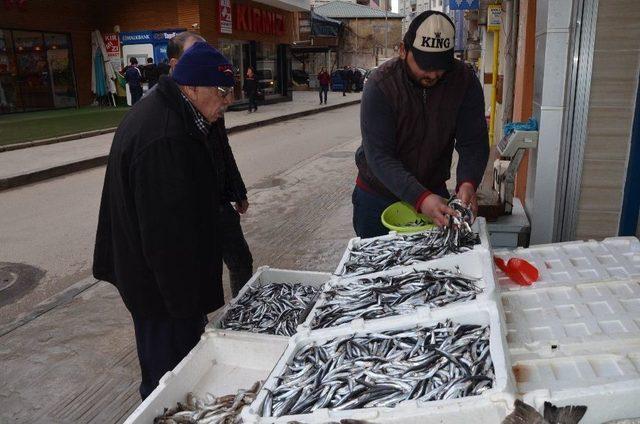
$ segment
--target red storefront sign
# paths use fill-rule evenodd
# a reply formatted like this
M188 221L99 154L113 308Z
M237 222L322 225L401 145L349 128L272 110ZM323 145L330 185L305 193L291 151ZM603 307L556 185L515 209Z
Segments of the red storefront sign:
M220 33L231 34L233 25L231 0L219 0L219 15Z
M103 39L107 53L110 58L115 57L120 58L120 45L118 35L114 33L103 33Z
M234 26L237 30L271 35L283 35L286 33L285 22L285 18L282 14L253 7L247 5L235 4L235 13Z

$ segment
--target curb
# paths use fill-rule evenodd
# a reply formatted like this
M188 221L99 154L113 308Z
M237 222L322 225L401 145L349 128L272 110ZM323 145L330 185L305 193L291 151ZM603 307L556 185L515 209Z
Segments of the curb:
M10 151L18 150L26 148L35 147L69 141L91 137L108 133L115 132L118 127L111 127L113 128L108 128L83 132L74 134L70 134L51 138L27 142L12 144L4 146L0 146L0 153Z
M23 174L0 179L0 192L6 190L24 185L33 183L105 165L108 159L108 154L96 157L68 163L48 168L33 171ZM362 101L359 99L342 103L279 116L245 124L236 125L227 129L227 133L231 134L263 126L286 121L323 112L358 104ZM117 128L111 128L43 140L6 146L0 146L0 153L8 151L62 142L104 134L110 132L114 132Z
M2 337L53 309L59 306L70 302L78 295L101 281L92 277L88 277L72 285L65 289L61 292L45 300L36 306L29 312L18 316L15 320L0 327L0 337Z

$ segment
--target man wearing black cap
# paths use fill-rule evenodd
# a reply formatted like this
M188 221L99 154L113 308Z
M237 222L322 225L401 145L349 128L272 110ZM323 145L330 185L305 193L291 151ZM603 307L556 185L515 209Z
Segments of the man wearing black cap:
M102 195L94 256L93 275L115 285L133 319L142 377L140 392L143 399L151 393L164 373L172 369L197 343L207 322L206 315L224 304L222 282L222 262L218 216L225 176L219 149L220 139L225 136L221 118L227 105L232 102L234 78L231 65L223 55L208 44L199 42L186 51L174 68L171 77L162 76L155 90L134 106L124 118L115 134L109 157Z
M354 208L353 221L355 231L359 237L371 237L385 234L388 230L381 224L380 217L385 208L400 199L408 202L439 225L446 224L445 215L456 213L447 206L446 199L449 195L445 184L449 178L453 148L460 155L457 169L457 197L477 211L476 189L482 178L488 158L489 151L483 92L479 80L468 66L453 57L455 28L449 17L439 12L429 11L420 14L412 21L400 47L399 57L386 62L372 73L364 90L361 106L361 121L362 143L356 153L356 163L359 171L352 199Z

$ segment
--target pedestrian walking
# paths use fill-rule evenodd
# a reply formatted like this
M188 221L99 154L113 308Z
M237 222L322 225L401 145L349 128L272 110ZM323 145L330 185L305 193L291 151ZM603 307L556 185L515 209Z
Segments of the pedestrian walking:
M127 67L124 74L125 80L129 86L129 90L131 95L131 106L135 105L142 96L143 92L142 83L141 85L142 78L142 74L138 66L138 60L133 56L130 60L130 66Z
M457 197L477 212L476 189L481 182L488 159L489 147L482 86L472 69L463 62L453 58L455 26L448 16L440 12L425 11L413 19L399 49L399 57L389 60L372 72L364 89L361 113L362 144L356 151L357 179L352 197L353 207L353 223L356 234L361 237L379 236L387 232L379 219L385 208L399 199L408 202L439 225L447 223L446 215L456 213L446 205L449 193L446 187L451 165L453 149L457 150L459 157L457 168Z
M256 98L258 94L258 81L255 75L254 71L252 67L248 67L246 73L244 80L243 89L249 101L249 114L253 111L257 111L257 103Z
M153 62L153 58L147 58L147 63L143 69L143 74L144 78L148 84L148 89L152 89L157 83L159 79L160 72L158 66Z
M319 84L319 90L320 104L323 104L323 97L324 95L324 104L327 105L327 97L331 78L325 67L323 67L317 77Z
M345 65L343 69L340 73L341 78L343 83L343 96L346 96L346 92L349 91L350 78L350 74L348 66Z
M224 195L226 173L220 153L226 135L222 119L225 108L232 102L234 78L231 64L220 52L205 43L196 43L184 53L175 66L171 76L161 76L156 89L127 113L116 131L109 155L101 201L94 254L93 273L97 279L108 281L116 286L133 320L142 377L140 392L143 399L151 393L164 373L174 368L197 343L207 322L206 315L223 305L222 268L223 243L219 217Z

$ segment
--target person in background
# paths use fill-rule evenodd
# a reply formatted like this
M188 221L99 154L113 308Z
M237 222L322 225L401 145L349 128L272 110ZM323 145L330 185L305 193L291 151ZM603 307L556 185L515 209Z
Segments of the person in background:
M170 77L163 76L151 94L132 108L123 119L115 133L108 160L100 206L94 254L93 273L96 278L114 284L132 316L142 377L139 393L144 400L154 389L163 375L174 368L198 342L207 322L207 314L224 305L222 278L222 252L224 245L219 213L226 188L224 161L220 156L221 146L226 135L221 119L226 108L233 100L233 75L229 61L217 50L205 43L196 43L184 53Z
M246 73L243 86L243 89L249 101L249 114L253 111L257 111L257 103L256 99L258 91L258 81L255 76L254 71L252 67L248 67Z
M325 67L323 67L317 77L319 84L319 90L320 104L323 104L323 96L324 94L324 104L327 105L327 97L331 78Z
M131 102L132 106L138 102L142 96L143 90L141 82L142 78L142 74L138 66L138 60L134 57L130 57L130 66L126 70L124 74L125 79L129 87L130 92L131 96Z
M143 69L143 74L145 79L148 84L148 88L151 89L156 85L159 79L159 70L157 65L153 62L153 58L147 58L147 63Z
M168 63L168 59L164 59L162 62L157 65L158 67L158 72L159 76L164 75L169 75L171 69Z
M343 96L346 96L346 93L349 89L349 84L350 76L349 69L347 65L345 65L343 69L340 72L340 76L342 80L343 86Z

